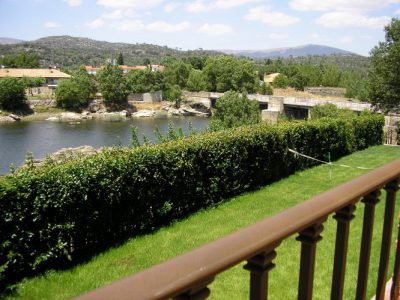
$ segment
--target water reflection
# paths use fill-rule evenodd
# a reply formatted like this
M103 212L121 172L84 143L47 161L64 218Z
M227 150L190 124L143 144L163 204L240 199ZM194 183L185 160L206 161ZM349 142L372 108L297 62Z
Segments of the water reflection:
M32 152L35 158L43 158L48 153L52 153L62 148L69 147L76 147L84 145L90 145L96 148L103 146L110 146L119 144L126 145L130 145L131 133L130 125L137 126L139 140L142 141L142 134L146 135L151 141L155 142L154 129L157 125L164 134L167 131L169 119L173 122L176 128L181 127L186 134L189 130L188 122L190 121L195 129L199 130L203 130L208 126L209 118L189 117L183 118L172 118L138 119L116 122L109 122L97 120L82 121L77 123L63 123L44 121L39 121L19 122L0 125L0 174L8 173L10 164L17 166L22 164L28 151Z

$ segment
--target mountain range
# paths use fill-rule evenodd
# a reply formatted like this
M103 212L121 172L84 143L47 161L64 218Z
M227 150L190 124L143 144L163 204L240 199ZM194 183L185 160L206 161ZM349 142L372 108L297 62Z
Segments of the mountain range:
M318 56L360 56L354 53L340 49L321 45L308 45L286 48L259 50L205 50L201 49L184 51L177 48L173 49L166 46L162 46L143 43L130 44L128 43L114 43L103 41L99 41L83 37L61 36L50 36L31 41L24 41L11 38L0 38L0 55L14 54L26 51L36 53L40 58L40 64L43 66L54 66L65 67L78 66L83 64L90 65L101 65L108 59L116 57L119 53L123 53L124 61L127 65L143 64L143 60L150 60L151 63L159 63L166 57L181 57L198 56L227 54L239 57L243 56L255 59L275 58L280 57L286 58L291 57Z
M273 49L257 50L219 50L222 52L227 54L231 54L238 57L243 56L255 59L261 59L282 57L283 58L296 57L314 55L322 56L325 55L338 55L353 56L357 56L358 54L337 48L322 45L308 44L295 47L277 48Z

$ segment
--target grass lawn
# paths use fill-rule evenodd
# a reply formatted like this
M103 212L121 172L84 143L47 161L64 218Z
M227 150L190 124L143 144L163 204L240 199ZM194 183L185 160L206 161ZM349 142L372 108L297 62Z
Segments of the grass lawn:
M131 239L123 245L98 255L88 262L66 271L51 271L42 276L25 280L17 285L16 294L11 298L32 299L67 299L148 267L190 250L283 210L366 172L365 170L325 166L316 167L296 174L258 190L235 198L217 207L202 211L184 220L175 223L152 234ZM293 236L282 243L277 250L276 267L270 274L269 294L271 299L297 299L297 293L300 245ZM332 273L336 223L330 216L324 225L323 240L318 245L313 299L329 299ZM248 272L242 269L243 263L219 275L211 286L211 299L248 299L249 279ZM351 227L344 299L354 298L356 285L363 210L363 204L358 204L356 212L356 217L351 223ZM374 168L400 157L400 147L376 146L341 159L339 163ZM368 294L368 299L373 295L376 283L384 206L382 200L376 207L376 218L375 222ZM392 273L392 261L388 272ZM393 238L398 234L395 230ZM381 199L385 196L384 192Z

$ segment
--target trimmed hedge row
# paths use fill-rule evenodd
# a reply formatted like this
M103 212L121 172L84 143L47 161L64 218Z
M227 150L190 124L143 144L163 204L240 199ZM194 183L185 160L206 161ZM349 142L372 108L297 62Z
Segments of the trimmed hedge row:
M350 121L329 119L305 122L287 123L272 127L264 124L198 135L173 142L136 148L118 148L107 150L93 156L79 159L61 164L49 164L38 168L22 169L14 174L0 178L0 282L3 288L22 277L77 261L125 238L153 230L177 218L183 217L202 208L212 206L232 196L261 186L309 166L312 162L294 157L287 149L292 148L323 160L329 151L333 159L372 145L382 144L383 116L373 115L356 117Z

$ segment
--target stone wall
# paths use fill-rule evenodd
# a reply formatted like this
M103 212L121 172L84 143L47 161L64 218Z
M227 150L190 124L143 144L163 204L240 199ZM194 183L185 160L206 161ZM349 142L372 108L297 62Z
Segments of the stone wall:
M55 107L56 105L56 100L46 99L42 100L27 100L28 105L32 107L38 106L42 106Z
M46 87L48 86L44 86L42 87L34 87L26 88L26 90L25 90L27 95L32 95L49 94L54 94L54 89L52 88Z
M343 88L323 87L307 87L303 90L306 92L317 95L326 96L332 96L343 97L345 94L347 89Z
M162 95L162 91L155 91L157 92L145 93L140 93L132 94L128 95L128 102L131 101L136 102L134 101L139 101L148 103L152 103L161 102L163 99Z

